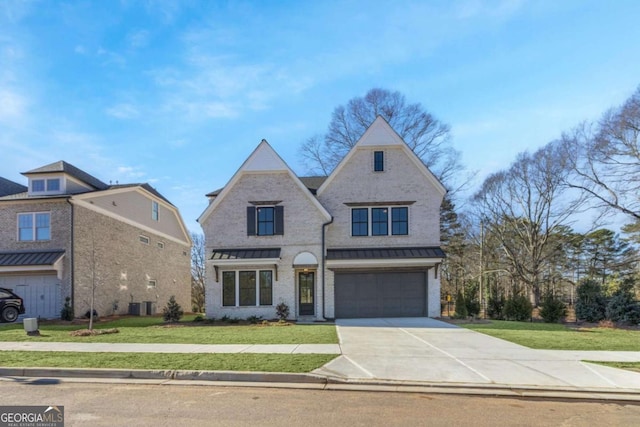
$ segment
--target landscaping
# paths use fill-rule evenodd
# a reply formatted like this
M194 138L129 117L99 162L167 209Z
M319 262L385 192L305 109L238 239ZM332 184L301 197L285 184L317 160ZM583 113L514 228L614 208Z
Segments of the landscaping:
M640 351L640 330L600 327L593 325L585 326L535 322L526 322L491 320L486 321L466 322L455 322L460 326L498 338L535 349L564 350L592 350L615 351Z
M76 323L59 321L53 322L41 322L39 326L40 336L27 336L21 324L0 324L0 341L65 342L133 343L217 344L330 344L339 343L334 324L302 325L284 322L268 322L256 324L245 324L217 322L213 324L206 321L194 322L195 316L185 316L181 322L166 324L161 317L125 317L100 321L94 324L94 329L117 329L119 333L113 333L88 336L72 336L71 332L87 328L86 323Z
M0 351L0 367L53 367L86 368L140 369L157 370L209 370L305 373L318 368L332 360L339 355L315 354L250 354L246 353L230 354L192 353L187 354L177 353L97 353L51 352Z

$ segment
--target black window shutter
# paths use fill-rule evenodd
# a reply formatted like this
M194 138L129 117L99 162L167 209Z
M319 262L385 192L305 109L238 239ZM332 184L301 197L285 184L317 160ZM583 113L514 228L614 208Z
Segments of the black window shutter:
M248 206L247 209L247 235L251 236L256 235L256 208L253 206Z
M284 233L284 206L275 206L275 235L283 235Z

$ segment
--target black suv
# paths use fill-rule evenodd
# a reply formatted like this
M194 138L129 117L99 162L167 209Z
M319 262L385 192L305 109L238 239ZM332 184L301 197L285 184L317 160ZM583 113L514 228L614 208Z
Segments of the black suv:
M0 321L5 322L15 322L20 314L25 314L25 309L22 298L17 295L10 290L5 288L0 288Z

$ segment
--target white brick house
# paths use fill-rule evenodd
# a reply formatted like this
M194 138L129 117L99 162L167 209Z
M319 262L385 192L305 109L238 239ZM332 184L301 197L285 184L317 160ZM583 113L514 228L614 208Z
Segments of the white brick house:
M378 117L329 177L297 177L266 141L262 141L224 188L209 194L210 203L199 219L205 235L207 255L206 313L210 318L225 316L243 318L254 315L269 318L275 317L275 306L283 301L290 307L290 318L317 320L354 317L375 317L440 316L440 291L439 266L445 254L440 248L439 209L446 190L442 185L383 118Z

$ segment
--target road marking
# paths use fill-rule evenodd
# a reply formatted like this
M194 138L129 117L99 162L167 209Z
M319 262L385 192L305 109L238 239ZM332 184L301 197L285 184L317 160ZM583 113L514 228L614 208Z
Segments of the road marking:
M614 382L610 380L601 374L591 367L581 361L579 361L579 365L580 364L602 379L606 382L612 385L617 388L619 388L619 386Z
M403 328L399 328L399 330L409 335L425 344L447 356L451 358L457 362L478 375L487 381L487 382L492 383L493 381L489 378L480 372L465 363L453 355L437 347L423 339L411 333Z
M375 375L374 375L366 369L347 356L345 355L341 356L343 357L359 369L372 378L375 378Z

